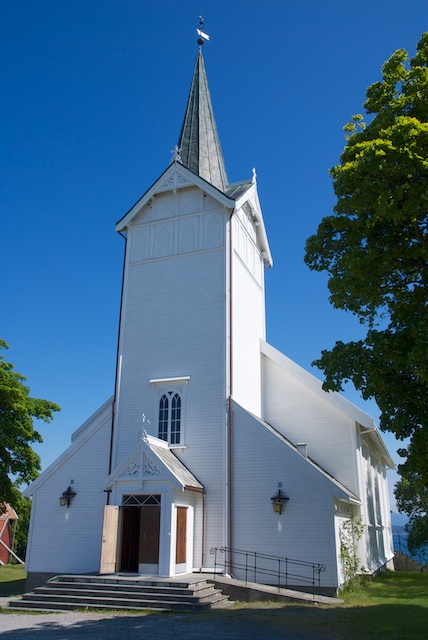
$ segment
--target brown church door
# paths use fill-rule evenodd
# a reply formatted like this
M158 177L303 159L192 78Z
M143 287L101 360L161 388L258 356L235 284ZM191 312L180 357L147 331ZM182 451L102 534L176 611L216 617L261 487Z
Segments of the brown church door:
M176 565L183 565L175 569L181 571L186 571L186 558L187 536L187 507L177 507L177 516L176 539Z
M160 530L160 506L141 506L140 527L139 554L139 573L145 573L158 574L159 552Z
M131 506L132 507L121 507L122 515L122 533L121 556L120 570L130 572L138 573L138 559L140 524L140 508Z

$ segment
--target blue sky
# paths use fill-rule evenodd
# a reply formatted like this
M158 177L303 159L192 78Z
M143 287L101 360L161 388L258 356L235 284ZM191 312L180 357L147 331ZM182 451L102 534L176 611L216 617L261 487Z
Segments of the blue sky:
M361 113L367 86L379 79L382 63L399 47L413 54L420 34L428 28L427 0L316 1L280 0L208 0L204 2L161 0L17 0L2 4L1 50L3 98L0 102L1 141L0 178L2 304L0 308L0 335L11 347L6 357L28 379L32 395L56 401L63 409L50 425L40 424L45 443L37 447L44 469L70 444L70 434L113 393L124 241L113 229L116 223L167 167L179 134L197 51L195 32L202 7L211 41L204 47L205 63L230 182L250 178L256 166L260 197L275 266L266 275L268 341L308 370L322 349L332 347L336 340L358 339L365 331L353 316L333 309L329 303L325 275L310 272L303 261L305 239L315 231L322 217L331 213L335 201L328 169L337 163L345 142L342 128L354 113ZM374 402L365 403L349 388L345 395L376 418L380 415ZM383 436L395 460L397 444L390 434Z

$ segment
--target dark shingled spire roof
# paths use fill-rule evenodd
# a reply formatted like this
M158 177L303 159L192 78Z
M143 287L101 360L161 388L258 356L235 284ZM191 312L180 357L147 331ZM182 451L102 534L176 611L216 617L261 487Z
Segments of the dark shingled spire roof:
M202 52L199 51L192 80L187 107L178 144L182 164L220 190L224 192L228 183L223 156L216 126L206 74Z

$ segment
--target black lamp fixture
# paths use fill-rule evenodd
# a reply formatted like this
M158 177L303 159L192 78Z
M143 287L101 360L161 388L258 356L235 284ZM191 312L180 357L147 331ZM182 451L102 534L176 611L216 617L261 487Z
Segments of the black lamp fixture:
M69 508L73 500L76 495L76 492L74 492L70 485L62 494L60 498L59 497L60 505L63 506L67 506L67 508Z
M278 489L275 495L271 497L272 504L274 512L280 514L282 513L282 510L285 504L289 499L289 497L284 494L281 488L278 488Z

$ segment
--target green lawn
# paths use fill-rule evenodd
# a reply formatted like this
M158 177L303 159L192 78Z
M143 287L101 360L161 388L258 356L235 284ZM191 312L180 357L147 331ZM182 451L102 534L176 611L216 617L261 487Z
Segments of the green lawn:
M274 603L237 603L233 608L245 616L248 612L255 625L259 621L291 634L295 630L312 630L315 639L318 635L336 640L425 640L428 636L428 573L388 572L381 573L376 579L367 579L343 591L339 596L345 601L342 605L326 606L314 606Z
M340 613L343 617L342 625L348 624L357 626L355 632L349 637L381 638L385 640L417 640L428 637L428 573L418 573L390 572L381 573L376 579L365 581L360 587L346 589L343 594L346 603L340 609Z
M0 597L7 597L25 593L25 587L26 573L23 565L18 564L16 565L6 565L0 566Z

